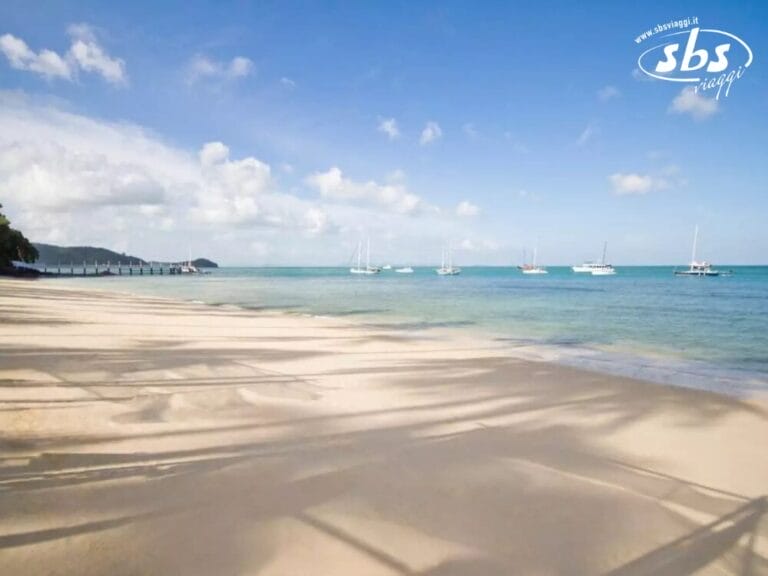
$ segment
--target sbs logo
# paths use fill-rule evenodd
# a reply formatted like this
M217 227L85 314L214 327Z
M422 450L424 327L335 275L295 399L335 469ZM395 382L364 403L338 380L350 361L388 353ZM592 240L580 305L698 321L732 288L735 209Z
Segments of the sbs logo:
M668 41L644 51L639 57L637 62L639 70L650 77L665 81L689 83L698 83L697 90L705 90L717 88L717 98L723 86L727 86L726 97L732 83L741 77L754 60L751 48L739 36L720 30L695 28L689 30L671 33L664 36Z

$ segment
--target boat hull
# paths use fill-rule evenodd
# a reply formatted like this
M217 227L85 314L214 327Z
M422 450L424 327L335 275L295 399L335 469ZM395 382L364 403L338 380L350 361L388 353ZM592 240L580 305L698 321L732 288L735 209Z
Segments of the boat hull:
M710 270L687 270L683 271L675 271L674 276L693 277L713 277L722 275L719 271Z

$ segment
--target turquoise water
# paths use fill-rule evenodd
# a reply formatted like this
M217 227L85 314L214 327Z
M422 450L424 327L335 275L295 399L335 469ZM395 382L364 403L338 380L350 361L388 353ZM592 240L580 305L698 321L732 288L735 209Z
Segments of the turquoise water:
M302 313L351 317L361 322L406 330L452 328L477 331L512 344L541 346L564 362L665 382L736 393L768 389L768 267L719 267L733 270L733 276L709 278L675 278L672 267L618 267L616 277L597 277L574 273L568 268L551 268L546 276L527 276L512 268L468 267L457 277L438 277L432 268L417 268L412 276L385 271L376 276L352 276L346 268L221 268L206 276L124 277L56 280L64 283L246 307L283 309Z

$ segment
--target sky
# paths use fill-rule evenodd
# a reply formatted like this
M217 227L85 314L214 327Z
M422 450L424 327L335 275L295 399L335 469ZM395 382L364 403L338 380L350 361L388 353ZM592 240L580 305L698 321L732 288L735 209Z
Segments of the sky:
M768 2L748 2L444 2L36 2L5 0L0 6L0 202L13 224L34 241L68 245L97 245L149 259L177 261L191 252L226 265L348 265L360 240L369 238L375 264L416 265L439 263L442 247L450 244L457 264L513 265L537 245L540 265L571 264L600 257L604 240L615 264L681 264L689 261L694 225L700 225L700 257L722 264L768 263L768 80L764 60L768 46ZM638 58L647 49L682 37L681 57L687 36L635 38L657 25L696 17L700 28L726 31L747 43L754 61L719 99L713 90L694 92L691 84L653 79L638 70ZM735 40L730 50L729 70L744 60L744 50ZM724 38L702 35L696 47L714 48Z

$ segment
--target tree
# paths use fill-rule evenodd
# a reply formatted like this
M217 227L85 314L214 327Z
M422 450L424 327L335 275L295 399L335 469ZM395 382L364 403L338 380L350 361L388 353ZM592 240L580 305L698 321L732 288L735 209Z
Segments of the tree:
M0 211L0 267L6 267L11 266L13 260L31 263L36 261L39 255L37 250L21 232L10 227L10 220Z

